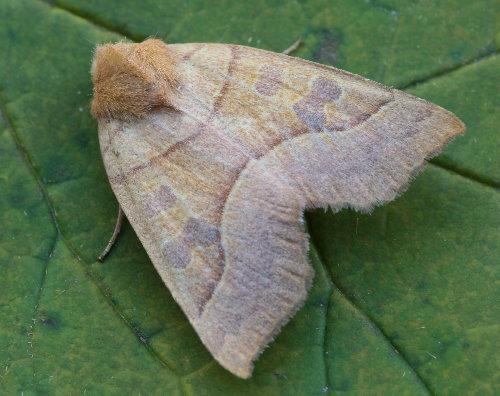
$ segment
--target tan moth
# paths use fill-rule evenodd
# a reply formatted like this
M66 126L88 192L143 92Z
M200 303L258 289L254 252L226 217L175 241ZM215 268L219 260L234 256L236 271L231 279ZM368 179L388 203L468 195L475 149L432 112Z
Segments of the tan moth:
M222 44L166 44L159 40L151 39L139 44L110 44L97 47L92 68L94 91L92 113L98 121L100 147L108 176L115 195L161 277L208 349L220 364L239 377L248 378L252 374L253 361L303 303L314 274L307 260L308 240L301 221L304 209L322 207L338 210L347 206L364 211L392 200L402 191L427 159L437 154L450 139L465 130L462 122L451 113L436 105L345 71L285 55L242 46Z

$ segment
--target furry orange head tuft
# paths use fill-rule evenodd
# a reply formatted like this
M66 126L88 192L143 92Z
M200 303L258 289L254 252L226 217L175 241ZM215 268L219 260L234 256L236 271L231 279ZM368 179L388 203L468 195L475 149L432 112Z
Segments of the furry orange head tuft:
M94 117L103 119L110 118L126 119L132 117L142 117L153 108L160 106L171 107L168 99L173 93L177 85L174 62L168 51L167 45L160 40L150 39L138 44L127 44L123 43L107 44L97 47L91 69L92 79L94 86L94 97L91 110Z

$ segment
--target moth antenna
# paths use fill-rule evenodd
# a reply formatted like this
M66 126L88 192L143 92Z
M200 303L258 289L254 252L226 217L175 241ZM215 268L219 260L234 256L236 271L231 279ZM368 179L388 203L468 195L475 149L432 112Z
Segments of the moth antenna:
M109 253L112 248L116 242L119 235L120 234L124 219L125 216L121 206L119 205L117 218L114 231L107 245L97 259L99 261L103 263L105 258Z
M289 47L282 52L283 54L288 55L289 55L297 49L303 42L299 37L290 47Z

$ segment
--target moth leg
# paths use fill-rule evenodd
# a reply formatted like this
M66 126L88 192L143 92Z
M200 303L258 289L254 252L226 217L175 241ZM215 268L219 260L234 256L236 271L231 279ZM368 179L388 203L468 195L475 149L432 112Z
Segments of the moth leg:
M292 45L282 52L283 54L288 55L293 52L302 44L302 40L300 38L296 40Z
M103 251L99 256L97 260L101 262L104 262L105 257L107 256L111 249L114 245L115 244L122 227L124 218L125 216L123 211L120 205L119 204L118 214L116 223L115 228L111 237L107 245Z

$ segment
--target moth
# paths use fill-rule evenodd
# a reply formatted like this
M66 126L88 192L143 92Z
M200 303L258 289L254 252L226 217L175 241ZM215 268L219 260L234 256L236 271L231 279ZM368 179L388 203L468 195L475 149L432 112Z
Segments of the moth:
M243 46L223 44L166 44L159 40L150 39L138 44L122 43L101 45L96 49L91 71L94 90L92 113L97 120L101 152L110 183L119 203L162 279L209 351L223 367L243 379L251 376L254 360L304 302L313 277L313 271L307 260L308 240L303 224L303 211L308 208L329 207L337 211L347 206L364 212L392 200L402 192L427 159L434 156L456 135L464 132L464 125L456 116L437 105L342 70L281 54Z

